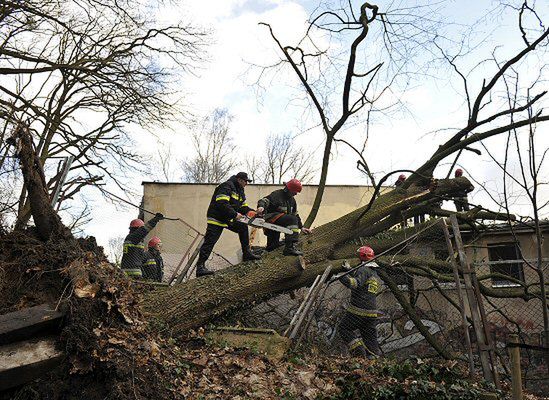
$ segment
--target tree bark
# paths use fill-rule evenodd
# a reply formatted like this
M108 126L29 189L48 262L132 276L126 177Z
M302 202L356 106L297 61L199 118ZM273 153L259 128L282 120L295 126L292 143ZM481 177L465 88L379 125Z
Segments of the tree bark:
M250 303L272 295L310 285L316 276L322 273L328 265L332 264L334 273L338 272L342 261L333 258L334 251L341 245L358 236L359 232L392 214L417 203L441 196L448 196L462 191L470 186L470 182L465 178L441 180L434 190L419 186L412 186L405 190L396 190L383 194L375 200L368 212L358 219L365 208L358 209L338 219L316 228L311 235L302 236L304 258L307 265L305 271L301 270L295 257L283 257L279 251L270 253L258 262L249 262L230 267L212 276L195 279L173 287L152 292L146 295L143 302L145 312L175 334L183 332L190 328L202 325L235 306Z
M54 234L63 238L72 238L72 234L62 223L60 218L51 205L51 201L47 189L44 173L39 159L34 149L31 134L26 126L20 123L17 127L13 135L14 139L18 142L18 155L24 179L24 183L28 193L28 200L39 238L46 241Z

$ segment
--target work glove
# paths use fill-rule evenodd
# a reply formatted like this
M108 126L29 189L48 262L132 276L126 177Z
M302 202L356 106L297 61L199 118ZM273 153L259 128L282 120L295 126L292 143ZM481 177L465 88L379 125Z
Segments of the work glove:
M348 271L352 269L351 265L349 264L347 260L345 260L342 265L342 268L346 271Z
M154 218L158 221L162 220L164 219L164 215L161 213L156 213Z
M305 234L310 234L312 233L312 229L307 228L303 227L302 229L301 227L301 232Z
M259 207L256 209L256 213L258 216L262 216L264 213L264 209L263 207Z
M342 272L340 273L339 273L335 275L333 275L331 280L333 281L340 280L344 275L345 277L345 273L343 272Z
M257 213L256 211L251 210L246 213L246 216L251 219L252 218L256 217Z

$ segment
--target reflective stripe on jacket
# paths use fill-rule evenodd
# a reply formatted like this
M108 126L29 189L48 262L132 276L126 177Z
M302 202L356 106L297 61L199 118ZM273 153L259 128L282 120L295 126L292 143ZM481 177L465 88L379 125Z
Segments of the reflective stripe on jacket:
M298 220L298 227L295 231L299 232L303 225L297 211L297 204L295 199L285 188L283 189L276 190L258 201L258 207L263 207L265 211L265 219L269 221L269 218L274 217L280 213L292 215L296 216Z
M245 214L252 209L247 204L244 190L238 182L236 177L232 176L229 180L217 186L211 199L207 212L207 223L210 224L224 227L236 217L237 213Z
M154 228L158 222L155 216L143 226L136 229L130 229L130 233L126 237L123 244L123 252L120 267L129 275L125 270L131 270L131 276L141 276L141 268L144 258L144 245L143 241L150 230Z
M144 262L142 268L143 274L143 278L148 279L159 282L161 282L163 278L163 260L160 253L157 249L153 248L149 248L149 250L145 253L144 258Z
M377 267L376 262L363 262L351 273L341 277L340 281L347 287L351 289L351 295L350 304L347 308L347 312L363 317L375 318L382 314L376 308L376 298L381 286L379 277L375 272L373 268Z

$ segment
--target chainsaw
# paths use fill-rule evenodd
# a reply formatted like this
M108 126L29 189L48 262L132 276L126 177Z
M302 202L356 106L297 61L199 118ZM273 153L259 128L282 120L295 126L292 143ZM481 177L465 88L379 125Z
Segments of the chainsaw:
M266 222L263 218L259 218L255 217L250 218L246 216L241 217L238 221L251 226L259 228L264 228L266 229L291 235L293 232L291 229L274 224Z

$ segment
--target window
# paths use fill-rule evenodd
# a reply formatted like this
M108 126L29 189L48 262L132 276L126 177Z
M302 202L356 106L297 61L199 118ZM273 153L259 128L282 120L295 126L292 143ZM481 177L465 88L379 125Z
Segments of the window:
M521 260L521 254L519 248L515 242L508 243L502 243L488 244L489 264L491 273L499 273L524 282L523 266L522 261L512 262L513 261ZM497 287L519 286L517 283L507 280L502 277L492 278L492 286Z

